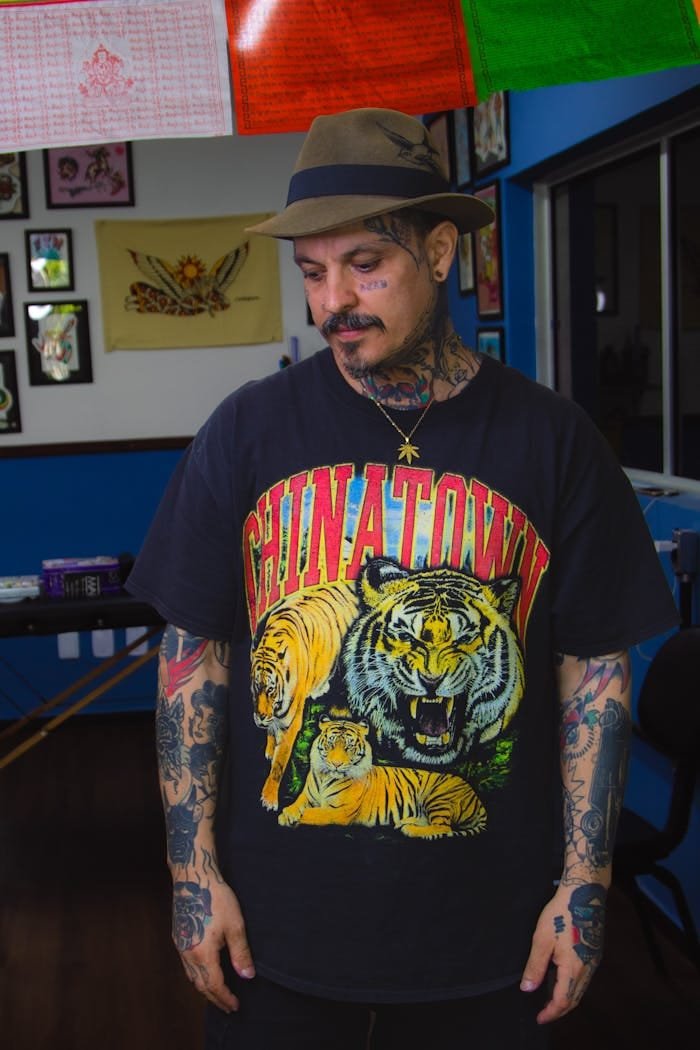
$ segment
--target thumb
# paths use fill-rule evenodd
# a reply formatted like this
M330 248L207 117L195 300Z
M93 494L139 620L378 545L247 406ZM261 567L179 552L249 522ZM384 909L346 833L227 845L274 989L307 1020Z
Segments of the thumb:
M525 992L535 991L542 983L547 973L551 957L550 947L547 943L539 944L534 940L530 954L524 968L520 984L520 989Z
M226 943L232 966L238 975L243 978L248 979L255 977L255 968L250 948L248 944L245 927L241 926L238 930L226 929Z

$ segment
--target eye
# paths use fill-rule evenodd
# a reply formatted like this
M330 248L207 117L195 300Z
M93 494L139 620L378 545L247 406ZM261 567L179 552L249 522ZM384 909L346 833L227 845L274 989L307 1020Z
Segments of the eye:
M358 263L357 261L354 265L355 269L361 274L367 274L372 272L379 266L379 260L371 260L373 261Z
M303 277L304 281L314 283L320 281L321 275L319 271L303 271Z

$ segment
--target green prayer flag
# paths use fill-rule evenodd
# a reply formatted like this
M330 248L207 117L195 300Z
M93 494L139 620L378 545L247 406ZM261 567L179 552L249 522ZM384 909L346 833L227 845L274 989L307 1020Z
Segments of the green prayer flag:
M549 85L605 79L694 64L700 61L700 28L693 0L517 0L461 0L477 93L482 100L496 90L527 89Z

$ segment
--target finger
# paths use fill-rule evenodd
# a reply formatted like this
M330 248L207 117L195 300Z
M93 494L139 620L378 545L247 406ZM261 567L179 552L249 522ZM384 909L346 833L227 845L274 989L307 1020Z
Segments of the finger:
M531 951L523 971L520 985L520 989L525 992L531 992L540 987L546 975L552 956L551 946L549 943L539 944L534 940Z
M241 921L240 925L226 931L226 941L231 963L238 975L246 980L255 977L255 968L244 925Z
M573 1009L577 1005L583 995L584 987L579 987L579 980L560 967L552 991L551 997L537 1016L537 1024L545 1024L560 1018Z
M239 1001L230 989L226 986L222 970L218 962L211 964L182 957L182 963L188 978L198 991L217 1007L227 1013L238 1010L239 1006Z

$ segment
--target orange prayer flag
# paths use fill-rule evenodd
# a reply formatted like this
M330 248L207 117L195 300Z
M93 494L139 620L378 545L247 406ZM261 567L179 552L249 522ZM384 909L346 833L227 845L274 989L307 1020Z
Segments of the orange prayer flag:
M243 134L307 130L313 118L322 113L330 113L363 106L393 108L416 114L475 105L476 98L460 0L363 0L347 4L302 0L226 0L226 5L238 133Z

